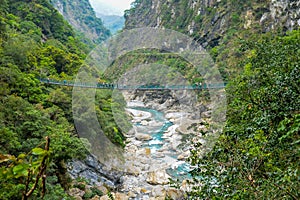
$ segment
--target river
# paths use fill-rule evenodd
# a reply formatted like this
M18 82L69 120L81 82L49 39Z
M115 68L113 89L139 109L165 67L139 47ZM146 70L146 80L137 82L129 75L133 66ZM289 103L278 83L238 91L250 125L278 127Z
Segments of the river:
M122 191L125 192L132 191L138 195L136 199L142 199L146 196L152 194L154 190L167 190L169 187L169 180L170 178L174 180L178 179L182 181L191 177L187 174L190 170L189 164L184 161L184 159L178 159L179 155L183 153L182 135L175 130L179 125L168 120L163 112L156 110L144 107L129 106L126 110L132 117L133 131L127 137L124 157L126 161L125 168L125 174L122 178Z
M184 161L177 161L172 159L177 159L178 155L178 152L170 148L170 141L167 141L168 137L163 134L167 133L169 128L174 125L171 121L169 121L164 117L164 113L153 109L142 107L133 107L129 108L150 113L152 117L151 118L157 124L160 126L152 126L145 129L148 125L143 125L139 122L132 124L137 127L143 127L142 130L144 134L151 135L152 139L148 141L144 141L142 147L148 147L151 151L151 155L152 159L162 159L156 155L163 151L159 150L164 149L163 153L166 157L173 158L171 159L166 159L163 157L163 160L172 160L172 162L167 170L168 174L173 178L182 180L190 177L188 173L190 170L189 164Z

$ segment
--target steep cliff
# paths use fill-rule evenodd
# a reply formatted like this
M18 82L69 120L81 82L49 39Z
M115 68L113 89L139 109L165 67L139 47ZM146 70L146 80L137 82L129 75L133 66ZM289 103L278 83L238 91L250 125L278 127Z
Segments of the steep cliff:
M96 17L96 15L88 0L50 0L51 3L64 17L76 30L83 34L88 38L93 41L93 42L98 43L106 39L110 35L110 31L106 28L105 28L101 19Z
M219 44L224 37L234 33L237 30L243 30L251 29L256 31L263 32L281 28L285 31L298 28L300 24L300 2L296 0L280 1L282 0L272 0L263 1L257 0L253 1L247 0L185 0L180 1L176 0L169 0L165 1L157 0L150 1L146 0L138 0L134 2L135 7L125 13L126 21L126 28L129 29L146 26L155 27L162 27L180 31L198 39L203 46L209 46L213 47Z
M201 43L209 52L228 84L226 88L227 107L226 112L226 125L211 152L202 157L203 142L195 144L190 161L195 167L191 173L195 179L189 186L188 199L242 199L299 199L299 176L298 163L299 154L296 149L299 142L299 112L299 76L300 14L300 0L294 0L182 0L152 0L136 0L133 8L125 12L126 22L126 29L131 29L148 26L173 29L188 35ZM142 61L143 56L138 57Z

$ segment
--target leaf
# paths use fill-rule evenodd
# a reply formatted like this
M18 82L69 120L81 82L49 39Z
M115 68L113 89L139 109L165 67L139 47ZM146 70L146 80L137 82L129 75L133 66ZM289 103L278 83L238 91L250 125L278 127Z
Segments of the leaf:
M26 156L27 155L23 153L19 155L18 158L19 159L24 159Z
M22 176L26 176L28 175L28 171L29 165L27 164L18 164L20 165L15 165L17 166L13 167L13 172L17 179L18 178Z
M32 154L37 155L44 155L46 152L47 151L41 148L35 148L32 150Z

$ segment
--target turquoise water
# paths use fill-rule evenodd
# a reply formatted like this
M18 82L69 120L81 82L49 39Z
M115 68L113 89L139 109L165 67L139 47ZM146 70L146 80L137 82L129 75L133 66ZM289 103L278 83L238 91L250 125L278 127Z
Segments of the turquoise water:
M143 145L144 147L148 147L151 149L156 149L156 150L160 149L163 145L164 144L163 133L168 130L169 127L173 125L173 123L165 119L164 115L163 113L156 110L147 108L139 107L135 107L131 109L133 109L147 112L151 113L153 119L158 122L163 122L163 125L156 130L154 130L149 134L151 135L153 139L149 142ZM143 126L139 123L134 124L136 125L139 126Z
M158 128L146 133L151 135L153 139L143 144L143 147L149 147L151 150L151 152L158 150L163 146L166 142L163 137L165 131L167 131L169 127L173 125L173 123L169 121L164 117L164 113L160 112L156 110L147 108L139 107L133 107L132 109L143 111L152 113L151 114L153 119L158 122L163 123L161 127L158 127ZM179 179L183 179L190 178L190 176L188 172L190 171L190 165L187 163L183 161L179 161L174 169L167 169L168 174L174 178ZM175 159L176 159L178 155L173 151L171 149L169 153L167 156L169 156ZM134 125L138 126L142 126L139 122Z

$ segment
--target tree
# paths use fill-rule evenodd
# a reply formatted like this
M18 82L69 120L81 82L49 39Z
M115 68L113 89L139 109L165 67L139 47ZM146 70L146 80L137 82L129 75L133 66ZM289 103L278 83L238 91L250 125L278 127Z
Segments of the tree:
M1 199L8 198L17 198L18 196L22 196L22 200L27 200L31 196L33 196L35 191L40 188L41 192L40 197L43 198L46 192L46 170L49 165L51 160L50 141L49 137L46 137L46 143L44 149L40 148L36 148L32 149L30 158L25 158L29 156L25 154L21 154L16 157L12 155L6 155L0 154L0 162L1 166L0 171L0 181L3 186L1 193ZM14 188L18 191L21 190L20 194L15 191L10 191L12 186Z
M300 103L299 95L300 91L300 54L298 46L300 45L300 30L289 33L286 37L271 37L267 36L261 41L249 42L244 47L248 53L244 63L245 68L243 73L231 82L227 88L229 100L227 123L225 129L213 151L203 158L198 158L195 150L191 159L197 167L192 173L195 179L195 186L193 191L188 194L192 197L196 195L205 198L240 199L298 199L300 195L299 190L299 159Z

